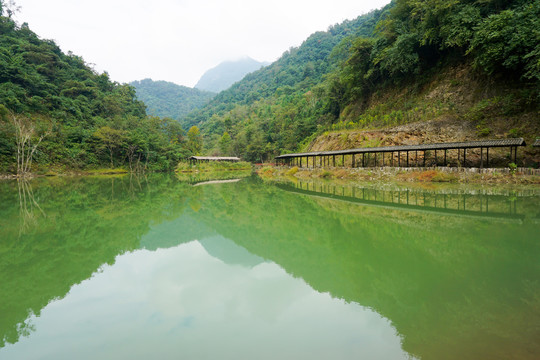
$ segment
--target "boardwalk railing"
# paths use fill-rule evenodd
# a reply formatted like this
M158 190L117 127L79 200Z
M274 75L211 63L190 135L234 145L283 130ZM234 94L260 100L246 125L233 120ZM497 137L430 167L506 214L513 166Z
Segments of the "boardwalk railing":
M447 154L448 150L457 150L457 161L460 166L472 165L471 161L467 162L467 149L480 149L479 168L489 167L489 149L494 148L508 147L510 151L510 160L517 164L517 148L526 145L523 137L513 139L503 139L476 141L393 146L366 148L361 148L344 150L286 154L275 157L276 164L289 166L310 167L344 166L350 163L350 167L391 166L417 166L426 167L426 161L430 155L432 164L447 166L448 162ZM434 151L434 157L429 153ZM339 158L341 155L341 163Z

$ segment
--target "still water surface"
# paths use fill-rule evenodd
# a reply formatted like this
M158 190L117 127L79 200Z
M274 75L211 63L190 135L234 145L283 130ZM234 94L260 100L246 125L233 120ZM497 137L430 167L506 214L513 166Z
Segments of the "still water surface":
M540 357L540 188L444 187L432 188L301 182L270 184L251 177L236 182L197 184L165 175L146 178L112 178L39 179L28 183L0 182L0 359L217 359L456 359L534 359Z

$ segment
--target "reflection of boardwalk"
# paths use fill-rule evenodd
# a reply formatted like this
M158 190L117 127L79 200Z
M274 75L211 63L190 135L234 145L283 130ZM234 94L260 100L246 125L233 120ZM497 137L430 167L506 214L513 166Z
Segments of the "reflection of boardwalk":
M231 179L229 180L219 180L207 181L195 183L191 184L194 186L198 186L212 184L232 183L234 183L239 181L242 179Z
M295 184L289 183L276 185L281 189L291 192L308 195L345 201L371 206L448 215L498 219L504 219L522 221L525 217L524 213L518 211L518 198L510 198L506 196L496 195L449 193L438 193L422 191L416 191L408 189L402 190L386 190L367 188L345 187L332 184L320 184L299 182Z

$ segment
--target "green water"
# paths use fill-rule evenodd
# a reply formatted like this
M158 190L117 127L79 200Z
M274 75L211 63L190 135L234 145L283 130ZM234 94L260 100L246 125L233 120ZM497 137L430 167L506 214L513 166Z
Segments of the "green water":
M222 183L183 181L170 176L38 179L28 183L0 181L0 359L403 359L539 359L540 351L540 188L434 187L297 182L274 184L253 177Z

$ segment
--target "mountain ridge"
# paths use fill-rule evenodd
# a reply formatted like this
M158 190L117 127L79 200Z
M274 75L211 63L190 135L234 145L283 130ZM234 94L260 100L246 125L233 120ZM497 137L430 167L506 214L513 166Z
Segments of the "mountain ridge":
M231 60L225 61L210 69L205 72L194 87L196 89L214 92L217 93L227 89L236 82L241 80L248 74L270 64L267 62L260 62L249 57L244 57L237 60Z
M177 120L188 114L190 112L201 107L208 101L214 97L215 93L188 87L162 80L155 81L151 79L148 78L128 83L135 88L137 97L147 105L147 110L150 115L162 117L168 117Z

